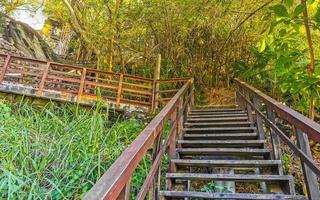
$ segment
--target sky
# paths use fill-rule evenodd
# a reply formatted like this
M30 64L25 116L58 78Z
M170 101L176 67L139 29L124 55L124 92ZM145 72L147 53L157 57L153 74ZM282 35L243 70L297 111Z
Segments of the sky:
M15 20L23 22L27 24L36 30L40 30L43 28L46 18L46 17L43 12L43 8L39 8L36 12L32 11L30 10L32 9L26 9L28 8L21 6L23 7L19 7L12 16Z

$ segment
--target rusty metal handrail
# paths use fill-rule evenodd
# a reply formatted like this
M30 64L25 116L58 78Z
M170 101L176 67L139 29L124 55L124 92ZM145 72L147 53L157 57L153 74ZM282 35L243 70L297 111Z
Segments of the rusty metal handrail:
M236 87L236 98L239 105L248 111L249 120L256 123L260 140L265 138L265 128L269 128L269 130L272 146L272 158L278 160L283 160L283 155L282 157L280 139L289 147L300 160L302 165L304 177L306 185L308 197L311 200L320 200L320 195L319 186L317 178L320 177L320 168L313 160L309 142L309 138L317 142L320 142L320 125L312 120L277 101L253 87L238 79L235 79ZM287 135L277 126L276 117L288 123L292 126L297 138L297 145L293 143ZM265 110L266 114L263 114Z
M127 148L121 155L86 195L83 199L126 199L130 192L130 180L134 171L149 149L153 146L153 164L150 171L140 192L137 199L144 199L146 194L154 180L160 165L162 158L168 148L169 159L175 158L176 136L181 137L182 131L184 113L193 105L193 81L189 80L175 95L169 102L151 122L147 126L140 134ZM166 120L171 120L170 130L167 136L164 140L161 138ZM173 168L172 165L169 170Z
M49 98L45 90L60 92L61 94L57 100L68 101L87 104L86 103L98 98L114 101L115 107L119 108L121 104L126 104L140 106L153 111L158 108L158 103L169 97L172 98L174 94L170 93L162 92L161 95L155 95L160 93L156 84L161 84L168 83L158 80L126 74L116 73L76 66L62 64L34 59L27 58L5 54L0 52L0 57L3 61L2 63L0 59L0 68L2 67L0 74L0 84L6 83L15 84L20 86L33 87L33 90L23 94L40 97ZM166 80L172 83L180 83L188 80L179 78L179 79ZM180 89L181 87L177 84L172 84L170 89ZM13 92L17 93L26 91L4 91L7 92Z

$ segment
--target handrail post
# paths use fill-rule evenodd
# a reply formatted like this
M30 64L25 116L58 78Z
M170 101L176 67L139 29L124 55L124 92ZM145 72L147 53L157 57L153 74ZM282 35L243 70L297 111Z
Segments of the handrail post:
M248 116L248 119L250 122L254 122L253 117L252 109L250 105L245 101L244 102L247 112ZM245 98L247 98L249 102L251 102L250 95L249 91L248 91L244 89L243 88L243 93Z
M161 54L158 54L155 68L154 72L153 89L153 106L152 110L153 112L158 108L159 104L159 91L160 85L158 81L160 80L161 61Z
M130 191L131 183L131 179L129 179L127 183L120 193L118 197L117 196L117 200L129 200L130 198Z
M319 200L320 198L320 193L319 186L317 178L317 176L300 158L305 180L305 181L308 197L309 200ZM297 143L298 147L309 157L312 158L312 155L309 142L308 136L299 129L296 128Z
M120 74L118 89L117 94L116 107L118 108L120 107L122 92L123 81L124 75L122 74Z
M280 144L280 140L279 135L276 134L272 128L269 128L272 144L272 148L273 154L271 154L272 158L272 159L277 160L283 160L283 158ZM266 107L267 117L272 123L276 124L275 115L275 113L268 107ZM283 173L282 170L283 172L282 167L280 172Z
M87 71L87 68L83 68L83 70L81 76L79 89L77 97L77 103L79 104L81 100L81 98L83 94L85 84L85 80Z
M11 60L11 56L9 55L7 55L6 59L1 72L0 77L0 82L1 84L3 80L8 67Z
M161 127L160 125L155 131L161 133L156 134L158 135L154 141L153 145L152 158L152 164L154 164L159 153L159 151L161 147L163 130L163 123L161 123ZM150 187L149 194L149 199L154 200L155 200L157 195L158 195L159 185L161 185L157 183L159 183L160 176L159 172L161 172L161 163L160 163L156 174L153 178L153 182Z
M169 139L168 149L169 163L169 167L168 171L169 173L173 173L177 171L176 165L171 160L176 158L176 145L177 129L177 117L178 113L177 111L177 107L174 107L174 109L170 115L170 129L174 128L173 129L171 137ZM171 180L167 180L167 189L171 190L173 185L173 180L169 179Z
M260 140L264 140L265 138L265 134L263 126L263 122L261 116L256 112L255 116L257 128L258 130L258 135ZM256 109L259 110L261 109L261 103L259 98L255 96L253 98L253 102Z
M183 139L183 131L184 115L184 111L183 109L184 105L184 101L183 97L181 97L178 104L178 113L177 111L178 121L177 128L178 134L177 132L178 136L178 139L181 140Z
M36 94L37 97L38 95L38 97L42 95L42 91L45 85L45 82L47 78L50 66L51 66L51 62L47 62L47 64L44 69L42 78L40 82L38 90Z

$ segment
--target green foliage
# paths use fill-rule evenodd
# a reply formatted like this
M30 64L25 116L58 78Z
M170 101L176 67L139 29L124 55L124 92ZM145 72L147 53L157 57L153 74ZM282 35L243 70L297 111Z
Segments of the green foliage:
M0 105L0 180L0 199L78 199L82 197L111 165L122 152L142 130L144 126L136 120L132 119L125 121L112 122L108 120L108 116L105 111L98 107L89 110L85 109L80 109L75 106L70 106L57 107L53 104L49 104L45 107L41 109L31 107L27 104L12 105L1 102ZM145 163L137 168L136 177L144 177L149 163L146 159ZM141 184L141 179L133 178L133 190Z
M211 182L209 183L203 187L201 188L201 192L216 193L214 192L223 193L232 193L232 191L228 190L228 188L224 186L219 186L216 184L214 183L216 182Z
M283 163L284 169L287 173L289 170L290 166L292 162L291 155L287 153L284 153L283 158Z
M271 13L267 14L264 20L271 22L261 38L256 48L251 50L251 54L255 57L255 61L250 63L238 61L233 66L237 75L242 78L248 80L252 83L257 83L262 86L266 90L272 93L273 96L282 98L282 100L288 103L294 108L302 112L307 113L309 108L309 100L310 96L314 97L317 102L320 98L320 77L319 62L316 63L316 72L312 75L308 74L308 68L310 63L310 59L307 40L303 22L301 16L305 8L302 4L296 4L291 0L271 6ZM315 19L319 14L318 3L308 3L311 8L309 12L314 13ZM314 32L312 37L316 39L314 43L316 49L320 48L318 44L319 32ZM319 23L313 20L316 29ZM272 20L270 20L270 16L274 17Z

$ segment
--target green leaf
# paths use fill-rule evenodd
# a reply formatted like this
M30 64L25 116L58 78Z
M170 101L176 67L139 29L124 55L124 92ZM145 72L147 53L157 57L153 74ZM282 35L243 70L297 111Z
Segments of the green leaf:
M305 6L303 4L299 4L295 9L293 13L293 16L297 16L301 14L305 9Z
M273 10L276 15L280 17L287 17L289 15L287 9L284 5L280 4L278 4L274 6L270 9Z
M266 47L266 43L265 39L263 39L260 41L259 50L260 53L264 51Z
M318 23L320 23L320 7L318 7L316 12L313 18L314 18L314 20Z
M284 0L285 5L289 7L291 7L293 5L294 1L295 0Z

